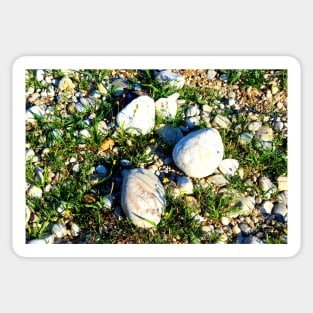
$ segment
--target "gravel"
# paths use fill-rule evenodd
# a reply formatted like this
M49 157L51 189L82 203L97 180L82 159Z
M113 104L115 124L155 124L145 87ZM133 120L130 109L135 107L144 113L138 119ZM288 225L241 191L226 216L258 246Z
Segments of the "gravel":
M123 180L121 170L135 166L131 160L122 159L117 165L120 169L112 174L106 164L107 156L118 155L123 147L115 145L113 133L117 132L116 116L103 120L97 120L97 112L114 86L114 97L111 103L120 106L120 112L138 96L143 96L152 103L159 99L148 99L139 83L135 86L126 78L136 74L125 71L113 71L98 84L94 89L87 91L78 84L80 74L72 70L63 71L63 76L53 77L51 71L38 69L33 74L36 80L41 83L40 89L33 86L26 88L26 130L30 132L37 131L42 146L35 146L30 142L26 142L25 157L28 169L32 169L33 181L28 179L26 183L26 194L30 204L36 201L49 201L49 194L62 182L64 191L66 187L66 177L80 179L85 167L84 151L90 148L81 139L88 140L94 136L94 124L98 133L106 136L108 141L100 143L99 151L94 151L102 156L101 163L95 164L90 172L84 186L89 193L85 200L96 204L100 198L93 193L93 189L100 181L108 180L110 184L99 192L103 200L102 210L113 210L115 218L125 218L120 206L121 188ZM258 90L252 86L243 90L239 84L228 86L228 75L222 74L217 70L168 70L158 72L156 78L162 84L169 80L171 85L178 88L206 86L218 93L218 99L211 102L200 101L189 102L176 94L159 102L162 108L167 108L166 101L176 109L183 111L183 122L178 125L155 125L153 120L147 128L144 122L151 113L141 112L140 120L144 124L134 125L147 133L156 126L154 140L162 142L172 148L184 137L200 126L213 127L220 131L238 132L238 142L245 147L255 140L259 142L262 149L270 151L273 147L275 135L287 138L288 125L286 92L274 81L266 88ZM152 152L152 162L141 166L145 168L150 167L163 183L168 179L168 184L177 182L176 189L183 194L193 194L195 188L212 186L218 195L230 182L231 177L239 175L246 185L246 190L239 190L234 193L237 211L228 213L214 221L200 210L194 214L196 220L201 226L206 241L208 235L218 234L217 243L259 244L268 242L269 237L279 239L284 243L288 242L285 232L288 222L288 181L285 175L276 176L266 175L261 171L257 172L244 166L246 161L227 155L215 172L200 180L194 177L185 176L175 165L171 153L163 154L148 147ZM27 244L64 243L93 243L89 235L78 223L67 216L72 207L63 199L55 209L59 214L59 219L48 225L41 238L36 238L27 232L44 223L31 207L26 206ZM38 130L38 117L47 121L68 120L72 118L74 113L83 115L90 111L91 114L79 123L73 134L76 138L77 144L74 154L59 161L64 163L64 171L46 167L44 161L54 151L45 147L47 141L53 140L54 145L72 135L66 129L55 128ZM135 100L133 107L126 119L127 123L133 122L137 109ZM127 144L130 148L135 143L129 139ZM272 108L275 116L268 116ZM174 238L173 243L179 243L180 239ZM197 208L197 198L193 197ZM268 103L274 103L273 109ZM236 121L240 115L241 122ZM121 128L121 114L119 118ZM201 238L197 242L202 243Z

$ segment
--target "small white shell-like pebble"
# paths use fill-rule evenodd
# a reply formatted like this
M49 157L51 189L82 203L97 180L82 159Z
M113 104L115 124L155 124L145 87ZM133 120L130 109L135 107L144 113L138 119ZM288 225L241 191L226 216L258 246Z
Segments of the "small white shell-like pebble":
M58 224L54 224L52 228L52 232L57 238L61 238L65 236L67 232L67 230L64 224L56 223Z

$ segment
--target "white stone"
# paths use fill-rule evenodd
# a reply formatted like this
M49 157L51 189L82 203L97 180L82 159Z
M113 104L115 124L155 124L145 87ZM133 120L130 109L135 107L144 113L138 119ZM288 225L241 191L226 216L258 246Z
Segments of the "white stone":
M171 72L172 71L167 70L163 70L157 74L156 79L158 81L161 83L168 83L170 87L173 87L179 89L183 87L185 82L185 80L183 76L179 74Z
M76 224L75 223L71 223L71 233L73 237L74 237L78 236L81 232L81 228Z
M156 113L163 117L164 118L173 118L176 116L177 112L177 100L179 96L179 93L175 93L170 96L166 98L162 98L158 99L155 103L155 107Z
M63 135L63 131L60 129L53 129L52 134L52 135L55 140L59 140L61 139Z
M41 188L40 188L36 186L31 186L28 190L28 192L27 192L30 197L37 198L42 198L42 192Z
M264 214L271 214L272 209L274 205L273 204L271 201L265 200L267 201L263 201L261 205L259 207L259 211Z
M29 148L30 149L26 149L25 157L26 161L28 161L34 158L35 157L35 153L33 149Z
M235 159L223 159L220 164L219 167L219 169L225 176L230 177L234 176L235 173L238 169L239 165L239 161Z
M254 132L258 131L262 126L262 122L258 121L252 121L250 122L249 122L248 126L248 130Z
M86 139L91 137L90 131L88 129L84 129L79 132L80 136Z
M172 156L177 167L190 177L202 178L210 175L216 170L223 158L224 150L223 142L219 133L215 128L207 128L192 132L178 141L173 150Z
M226 213L227 215L227 217L234 218L239 217L237 216L242 215L246 216L250 214L254 208L255 206L255 198L251 196L240 196L237 200L237 202L234 207L234 210L230 210L232 211Z
M154 101L151 97L147 96L140 96L131 102L123 109L118 114L116 118L117 123L118 127L123 129L128 133L137 135L141 134L143 135L148 133L154 128L155 122L155 105Z
M271 194L277 191L277 187L273 184L269 178L264 176L261 176L259 179L259 185L262 191L263 191L268 194L264 195L268 198L269 198Z
M67 232L67 230L64 224L58 223L56 224L54 224L52 228L52 232L57 238L61 238L65 236Z
M176 181L178 189L180 190L180 192L187 194L192 194L193 192L193 184L190 178L185 176L178 176Z
M159 178L150 171L145 169L137 168L129 171L124 175L122 189L121 202L122 208L125 214L136 226L144 228L149 228L160 222L161 216L164 211L166 203L165 192Z
M207 75L210 80L214 79L217 73L217 72L213 70L209 70L207 74Z
M288 177L283 176L279 176L281 177L278 177L277 181L278 185L278 191L287 191L288 189Z
M275 214L275 217L280 221L284 221L284 217L287 215L288 211L287 207L280 203L276 203L272 211L273 214Z
M263 149L268 150L270 150L272 147L273 135L273 131L272 129L268 127L263 126L257 131L256 136L256 138Z
M36 106L31 106L26 112L26 121L29 122L35 122L36 120L36 116L43 118L45 114L45 110L44 107Z
M227 117L220 115L216 115L212 122L212 125L215 127L226 129L230 127L231 126L231 122Z
M229 225L230 221L229 218L228 218L224 216L222 217L221 218L221 223L225 226Z
M44 78L44 71L40 69L38 70L36 70L35 76L36 78L39 82L43 80Z

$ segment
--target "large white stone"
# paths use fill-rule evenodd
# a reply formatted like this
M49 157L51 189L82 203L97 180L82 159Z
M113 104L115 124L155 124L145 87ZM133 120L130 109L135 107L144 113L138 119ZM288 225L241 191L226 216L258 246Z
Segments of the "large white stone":
M118 114L116 118L117 123L118 127L124 129L126 132L137 135L141 134L143 135L148 133L154 128L155 122L155 105L154 101L151 97L147 96L140 96L131 102L123 109Z
M159 223L166 204L165 191L158 177L151 171L145 169L137 168L138 169L133 169L125 173L123 180L121 200L122 209L127 217L136 225L143 228L149 228Z
M215 128L206 128L191 133L179 140L172 151L173 159L177 167L190 177L200 178L208 176L216 170L223 158L224 150L223 142L219 133Z

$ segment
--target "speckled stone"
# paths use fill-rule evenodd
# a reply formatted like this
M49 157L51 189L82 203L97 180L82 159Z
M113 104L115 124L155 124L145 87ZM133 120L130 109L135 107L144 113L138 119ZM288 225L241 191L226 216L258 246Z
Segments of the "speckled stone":
M122 187L121 202L122 208L125 214L136 226L144 228L149 228L159 223L166 204L165 191L158 177L150 171L145 169L138 168L124 172L123 184Z

